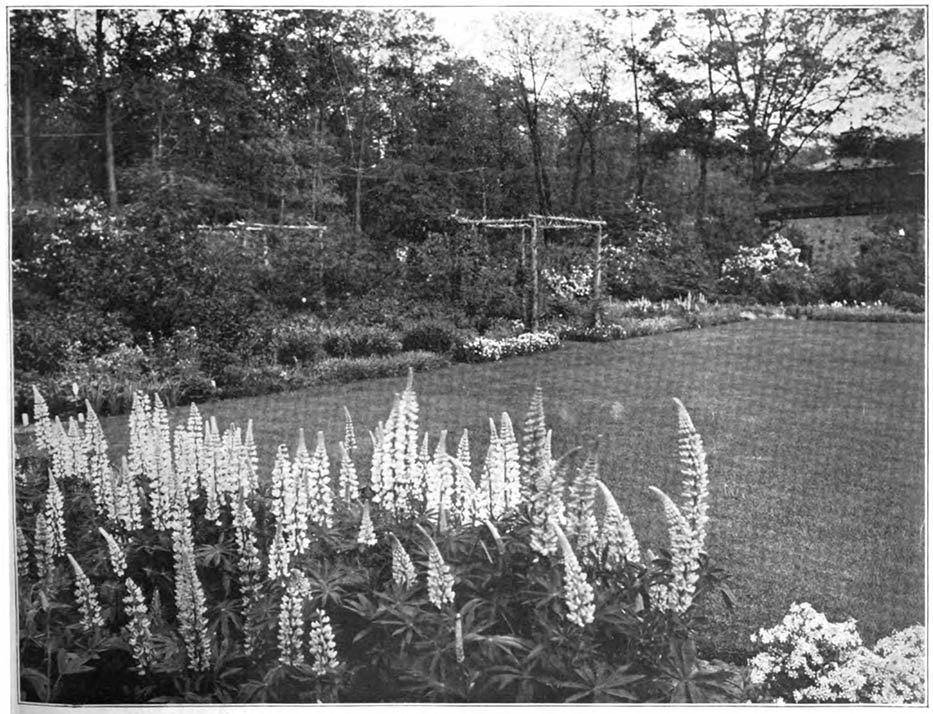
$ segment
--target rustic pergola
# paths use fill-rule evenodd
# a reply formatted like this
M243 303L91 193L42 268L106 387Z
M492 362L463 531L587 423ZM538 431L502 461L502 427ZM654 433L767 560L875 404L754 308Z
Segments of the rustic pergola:
M538 245L539 230L577 230L596 229L591 297L593 308L593 321L598 321L602 276L602 251L603 231L607 223L600 219L587 219L572 217L531 214L518 218L486 218L472 219L455 214L450 217L459 224L471 226L474 230L484 228L499 230L510 230L521 229L521 266L524 273L528 267L531 277L530 285L526 282L524 321L526 329L536 332L538 327L540 300ZM527 237L526 231L530 231L530 241Z
M326 225L312 222L301 225L271 224L256 222L234 221L227 224L217 225L198 225L197 230L203 233L226 232L235 233L239 232L243 233L243 245L245 249L247 242L246 233L262 233L263 260L268 267L268 242L266 234L269 231L281 231L314 232L318 238L319 244L322 244L322 235L327 229Z

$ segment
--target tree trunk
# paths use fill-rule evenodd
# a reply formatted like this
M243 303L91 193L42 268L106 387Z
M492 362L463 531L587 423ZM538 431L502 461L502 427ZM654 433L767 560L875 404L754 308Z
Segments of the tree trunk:
M111 95L106 85L105 70L105 38L103 28L104 10L98 9L95 14L96 26L95 39L97 72L97 89L103 117L105 166L108 201L111 210L115 210L117 206L117 189L115 173L115 163L113 141Z
M31 137L32 117L32 111L31 94L27 86L24 98L24 107L23 118L24 126L23 131L24 137L25 171L25 194L27 201L32 202L34 198L34 182L32 141Z
M110 96L109 92L104 92L104 129L105 151L108 202L111 210L116 210L118 203L117 187L115 173L115 161L113 139L112 117Z

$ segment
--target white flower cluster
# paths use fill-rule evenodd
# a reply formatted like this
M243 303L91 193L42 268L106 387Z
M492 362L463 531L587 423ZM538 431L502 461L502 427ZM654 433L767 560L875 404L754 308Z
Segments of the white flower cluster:
M722 279L724 283L739 285L745 276L750 273L759 278L765 278L772 273L780 269L789 267L807 270L808 266L800 261L800 249L796 248L785 238L777 234L769 240L752 247L741 247L734 256L725 260L722 266Z
M561 344L557 333L543 332L524 333L515 337L496 339L484 337L477 337L461 346L458 351L459 357L464 361L472 362L495 361L510 357L529 354L556 349Z
M764 649L750 661L750 682L763 687L774 695L787 696L800 703L831 702L901 704L923 702L925 695L925 629L921 626L911 627L880 640L872 651L863 646L854 620L832 623L808 603L794 603L780 624L770 629L761 629L751 640ZM788 681L793 683L791 692L779 691L780 686Z
M590 297L592 291L593 277L593 266L589 264L575 264L570 267L569 271L565 273L549 268L542 270L541 274L547 286L560 298L564 300L585 300Z

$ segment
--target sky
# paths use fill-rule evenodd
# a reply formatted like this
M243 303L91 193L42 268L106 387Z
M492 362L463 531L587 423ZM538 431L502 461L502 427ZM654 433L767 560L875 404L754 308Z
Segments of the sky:
M496 18L502 14L511 14L523 12L539 12L554 16L569 23L592 15L600 5L549 5L507 6L491 4L429 6L416 8L434 18L436 32L446 39L458 54L472 56L482 63L502 71L507 71L506 62L496 55L495 48L501 43ZM839 117L829 128L834 132L844 131L852 126L861 126L863 117L877 103L887 101L884 97L854 101L849 111ZM924 129L927 121L925 107L918 106L910 116L900 118L883 129L895 132L918 132ZM632 95L631 81L622 72L613 87L613 95L620 99L630 99ZM563 77L563 84L574 84L575 70L568 66ZM678 5L685 12L695 8L691 6ZM636 26L636 37L640 29Z

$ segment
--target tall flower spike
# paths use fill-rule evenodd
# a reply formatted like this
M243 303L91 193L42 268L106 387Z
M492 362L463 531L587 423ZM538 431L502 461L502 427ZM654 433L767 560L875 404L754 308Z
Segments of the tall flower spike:
M39 512L36 518L36 525L34 545L34 551L35 555L37 576L41 580L45 579L47 575L51 573L54 560L54 548L52 542L52 537L47 525L47 521L43 513Z
M141 674L145 674L154 662L155 659L150 617L142 591L132 578L125 578L126 594L123 600L128 619L126 627L128 632L128 642L132 650L134 659Z
M316 447L311 457L310 468L308 475L309 515L312 521L323 528L328 529L333 526L333 494L330 473L330 462L326 449L323 431L318 431L316 435Z
M561 527L555 523L552 526L561 549L564 563L564 588L565 600L568 610L568 620L581 627L593 622L595 614L595 595L592 587L587 581L584 573Z
M617 567L625 560L634 563L641 563L640 548L629 519L623 514L610 490L602 481L597 479L596 483L604 504L604 513L597 543L597 552L605 553L606 565L611 569Z
M52 436L52 424L47 403L40 393L37 387L33 384L32 389L34 402L33 419L35 426L36 444L39 449L48 452L51 448L53 439Z
M521 502L522 497L521 488L521 470L518 443L516 439L513 426L508 413L503 411L501 417L500 438L505 466L504 476L505 484L505 508L510 510L518 506Z
M691 605L698 577L698 558L700 551L699 546L690 530L687 522L674 502L660 489L652 486L648 488L661 500L668 523L671 546L673 579L669 587L658 586L656 592L661 595L662 608L682 613Z
M127 565L125 555L123 549L111 534L102 527L99 527L99 531L107 543L109 558L116 577L122 579L126 570Z
M370 505L367 501L363 506L360 529L357 539L357 543L361 545L370 546L376 545L377 541L370 513Z
M345 425L345 430L344 443L348 452L352 452L358 448L354 425L348 408L344 405Z
M520 460L521 470L521 490L523 499L527 500L538 490L538 483L543 479L548 479L551 467L543 404L543 394L540 386L536 386L532 400L523 422L522 445Z
M103 627L104 623L96 590L81 567L72 555L66 554L75 574L75 594L82 620L81 624L86 631L90 631L95 627Z
M323 676L339 667L335 638L329 617L323 610L317 609L315 617L312 621L309 637L309 647L312 657L312 669L316 675Z
M345 444L341 441L339 445L340 461L340 465L338 477L338 493L341 500L346 504L359 500L359 486L358 477L355 465Z
M598 535L598 526L595 513L595 505L596 485L598 470L598 458L595 450L587 456L582 466L578 470L569 490L569 496L566 508L567 514L567 535L574 540L578 550L585 551L596 542Z
M29 571L29 550L26 538L20 526L18 524L15 529L16 549L16 559L17 573L20 578L24 578L28 577Z
M392 560L392 577L394 582L401 587L408 588L415 582L416 576L416 572L410 557L398 539L393 533L389 534L391 544Z
M454 600L454 578L433 538L419 525L415 525L422 533L428 541L428 552L429 560L427 576L428 586L428 598L435 607L442 609L445 604L452 604Z
M46 496L44 513L46 524L49 530L49 541L51 553L55 556L60 556L64 554L66 549L64 512L64 499L54 474L50 470L48 490Z
M304 620L303 613L305 598L305 576L295 569L291 575L288 586L281 599L278 627L279 662L287 666L296 666L304 662L304 655L302 651L302 644L304 632L303 627Z
M679 399L674 398L678 413L679 455L682 467L681 472L683 476L683 497L685 502L683 514L699 548L704 548L707 533L706 528L708 521L708 471L703 443L686 408Z

